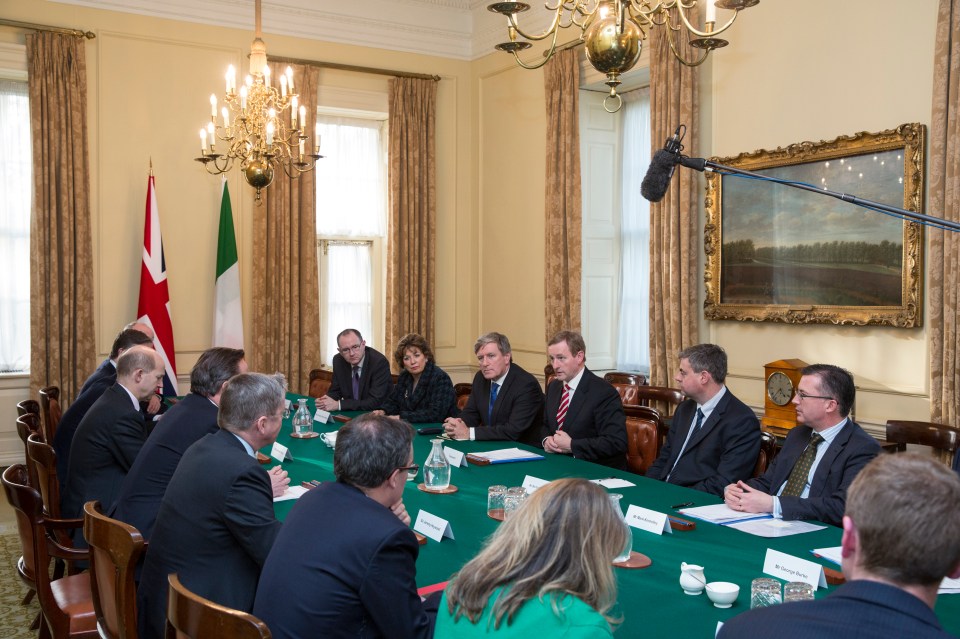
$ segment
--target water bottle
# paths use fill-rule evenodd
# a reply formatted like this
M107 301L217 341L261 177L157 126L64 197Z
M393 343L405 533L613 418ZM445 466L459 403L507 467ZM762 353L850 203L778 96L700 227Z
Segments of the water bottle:
M313 419L307 407L306 399L302 398L298 400L298 407L293 417L293 432L294 436L303 437L309 436L313 430Z
M450 486L451 467L443 451L443 440L439 439L431 439L432 447L424 465L424 485L428 490L439 491L445 490Z

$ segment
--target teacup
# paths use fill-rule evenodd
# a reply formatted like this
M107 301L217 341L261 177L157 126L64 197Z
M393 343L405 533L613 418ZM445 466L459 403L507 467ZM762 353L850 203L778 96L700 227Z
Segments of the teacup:
M706 585L707 596L716 608L729 608L736 600L738 596L740 587L737 584L729 582L711 582Z

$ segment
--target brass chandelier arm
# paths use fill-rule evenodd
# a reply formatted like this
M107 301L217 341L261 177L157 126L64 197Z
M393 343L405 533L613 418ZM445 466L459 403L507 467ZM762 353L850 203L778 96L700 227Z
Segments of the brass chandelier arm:
M543 53L542 60L529 64L522 61L516 51L513 52L518 65L525 69L532 70L537 69L545 65L550 59L557 48L556 44L559 30L555 30L548 50Z
M675 42L676 34L677 29L668 28L668 40L670 48L674 55L681 64L688 67L695 67L701 65L708 57L710 50L708 49L700 49L700 54L698 58L693 61L689 61L678 49Z
M731 27L739 14L739 10L736 10L727 22L723 26L718 28L714 27L712 31L701 31L694 27L686 16L686 12L683 10L682 5L678 5L678 12L684 24L689 31L697 36L702 38L715 36L725 31Z
M555 43L556 41L556 34L559 32L560 22L565 6L561 5L555 9L554 17L549 27L543 32L539 34L529 34L521 29L515 14L508 15L508 19L512 28L516 31L516 33L525 39L533 41L539 41L544 40L552 36ZM537 67L524 67L527 68L539 68Z

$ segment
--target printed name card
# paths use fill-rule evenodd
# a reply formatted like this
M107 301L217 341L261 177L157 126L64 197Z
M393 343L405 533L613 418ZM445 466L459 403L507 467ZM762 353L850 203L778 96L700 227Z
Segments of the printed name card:
M533 493L541 487L549 483L549 481L527 475L522 484L522 488L524 488L528 495Z
M318 408L314 415L314 421L321 423L326 423L330 420L331 413Z
M464 453L444 445L443 450L447 460L452 467L466 466L467 464Z
M768 549L766 555L763 568L763 573L788 581L798 581L808 583L815 590L819 587L828 587L823 568L820 564L792 556L772 549Z
M275 442L272 447L270 454L270 456L280 462L288 460L292 462L293 458L287 447L277 442Z
M672 530L669 523L667 514L661 513L634 505L630 505L625 516L625 520L630 526L656 534L661 535L665 532L672 534Z
M446 520L431 514L424 510L420 510L414 525L414 530L437 542L441 542L443 537L454 539L451 524Z

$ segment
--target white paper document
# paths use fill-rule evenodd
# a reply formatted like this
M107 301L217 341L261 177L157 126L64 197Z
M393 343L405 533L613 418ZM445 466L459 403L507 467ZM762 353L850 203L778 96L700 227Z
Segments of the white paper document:
M635 486L636 484L624 479L610 477L609 478L589 480L592 482L610 489L622 488Z
M722 524L726 524L738 521L771 518L771 514L746 513L738 512L731 509L724 503L713 505L680 509L678 512L692 517L713 523Z
M763 537L782 537L825 529L825 525L819 525L804 521L787 521L771 518L753 519L726 524L728 528L733 528L747 533Z
M811 551L814 555L827 560L839 566L842 565L842 546L837 546L835 547L819 548Z
M946 577L942 580L937 594L956 594L960 593L960 579L953 579Z
M508 448L497 450L471 453L472 456L489 460L492 463L502 463L516 461L522 461L543 459L543 456L533 452L527 451L517 448Z
M297 486L289 485L283 495L274 498L274 502L299 499L302 495L306 493L308 489L301 486Z

